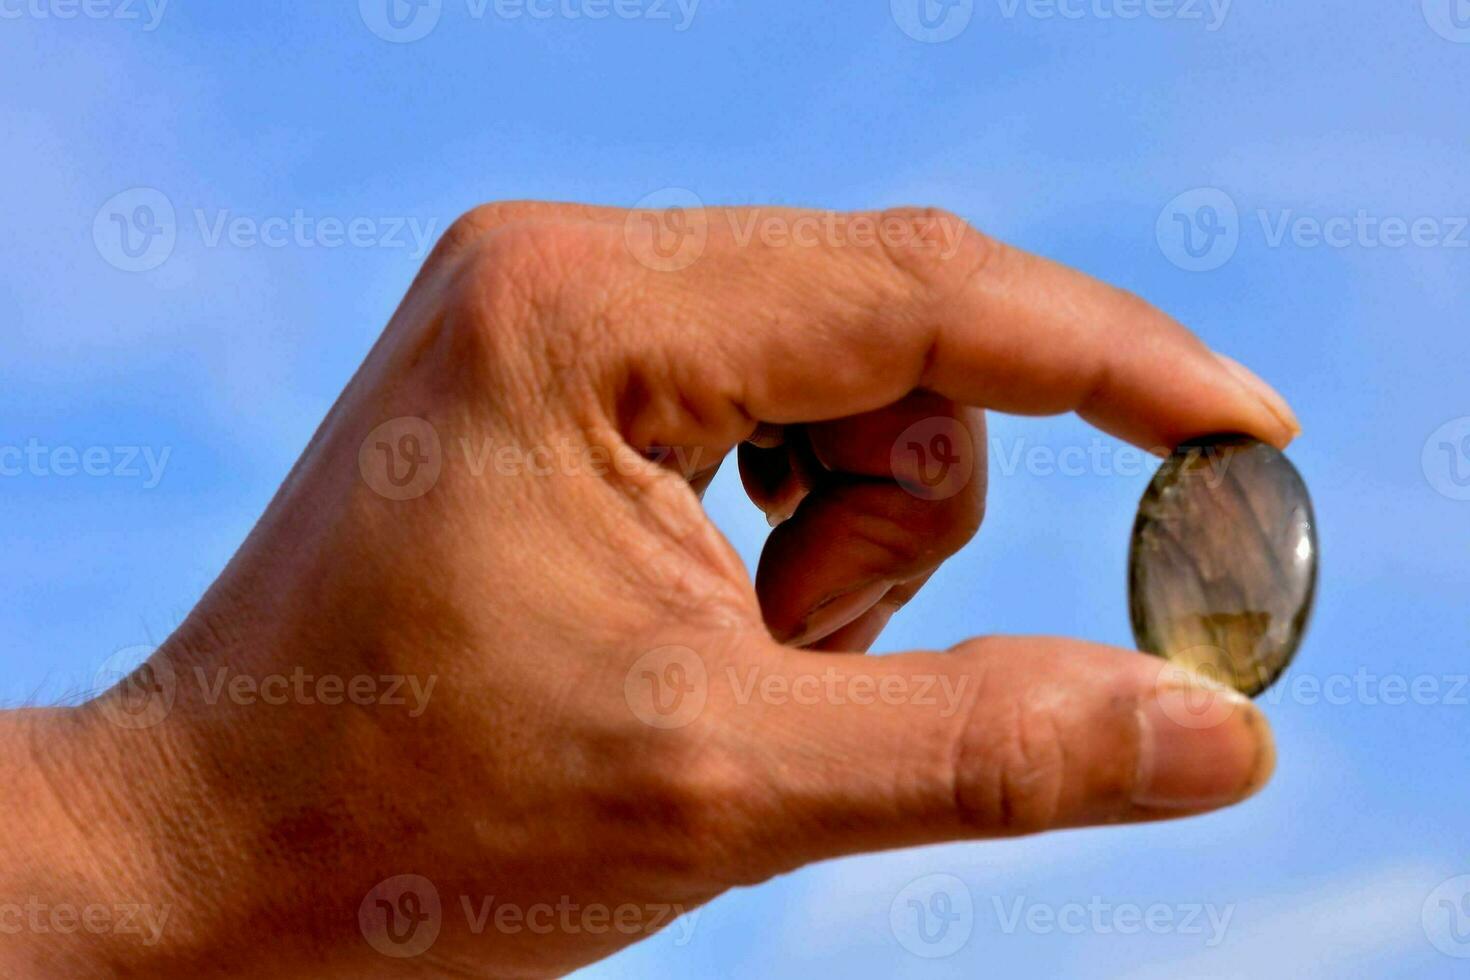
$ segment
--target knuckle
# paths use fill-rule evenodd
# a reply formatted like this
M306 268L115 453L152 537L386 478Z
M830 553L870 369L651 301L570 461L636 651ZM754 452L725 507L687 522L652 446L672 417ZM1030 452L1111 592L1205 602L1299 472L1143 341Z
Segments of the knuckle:
M1120 321L1141 327L1157 323L1160 319L1160 311L1151 303L1135 292L1117 286L1109 285L1108 288L1112 291L1121 314Z
M905 494L897 508L890 506L885 510L859 510L851 520L851 534L871 550L873 566L885 569L931 569L964 546L976 535L983 520L985 508L984 494L968 492L937 500L927 500Z
M886 232L881 237L889 262L924 288L944 291L968 281L983 273L1005 253L1006 245L976 229L960 216L946 209L933 207L887 209L879 217Z
M575 263L577 251L583 247L577 227L541 220L530 220L503 225L480 237L463 255L454 272L450 289L450 311L475 333L488 331L491 335L524 337L528 333L544 334L558 324L572 322L570 317L559 317L570 282L567 272Z
M956 805L963 819L978 830L1015 835L1039 832L1057 826L1066 780L1066 757L1051 709L1024 698L983 721L973 714L961 736L962 746L956 753Z
M481 204L462 214L452 222L440 239L430 257L429 263L441 262L470 248L480 239L506 224L548 214L548 206L537 202L514 200Z
M867 513L857 516L853 521L852 529L856 537L875 553L874 564L882 568L903 569L928 564L935 564L945 556L945 551L940 545L940 537L945 529L938 510L920 501L906 508L907 512L902 518L885 514Z
M579 226L545 219L530 219L501 225L478 240L468 264L477 272L494 271L502 278L512 277L536 286L559 277L584 247L584 237Z

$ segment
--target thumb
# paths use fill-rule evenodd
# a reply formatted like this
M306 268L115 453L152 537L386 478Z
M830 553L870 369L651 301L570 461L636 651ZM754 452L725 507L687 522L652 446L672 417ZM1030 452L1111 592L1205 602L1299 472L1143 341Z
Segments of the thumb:
M1200 813L1246 799L1266 783L1274 768L1274 745L1268 725L1256 707L1242 696L1154 657L1075 641L1033 638L992 638L963 644L949 653L917 653L877 658L810 653L782 647L777 657L793 696L809 674L823 679L805 686L819 695L763 706L760 733L750 733L779 764L770 767L770 798L778 810L767 844L793 866L845 854L962 839L999 837L1087 825L1138 822Z

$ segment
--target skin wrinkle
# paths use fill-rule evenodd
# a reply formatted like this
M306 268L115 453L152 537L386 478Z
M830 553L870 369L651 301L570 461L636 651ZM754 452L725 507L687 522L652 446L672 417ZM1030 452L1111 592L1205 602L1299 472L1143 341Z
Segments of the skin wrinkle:
M25 745L30 763L27 768L38 774L42 786L53 809L60 813L78 839L84 840L90 835L80 816L70 804L72 795L63 791L63 786L59 780L63 767L57 764L56 750L59 743L49 740L43 742L40 728L28 725L25 730Z
M206 856L225 843L217 838L197 862L186 857L178 862L181 845L198 845L209 838L198 830L206 822L190 818L202 814L201 800L177 796L178 816L161 807L111 794L102 805L87 815L87 825L74 803L75 793L63 792L55 777L72 766L66 764L54 766L36 766L54 799L55 806L77 832L77 839L90 842L83 852L101 882L107 882L108 896L128 902L142 901L154 907L209 909L218 915L220 890L200 886L211 878L218 880L217 867ZM127 835L127 842L108 854L116 866L100 860L95 848L103 841L87 828L99 826L98 816L105 814L122 819L125 827L134 832ZM100 761L110 772L129 770L140 758L114 746L88 759L95 765ZM168 773L171 786L181 785L175 770L191 771L194 762L184 753L173 753L166 766L159 766L149 775ZM106 734L110 730L88 705L74 722ZM196 938L172 916L166 927L174 942ZM125 785L134 788L154 783L134 775ZM98 944L104 956L117 955L108 944ZM137 830L152 828L152 839L141 838ZM139 854L147 854L151 861L138 861Z
M682 527L673 526L665 511L651 505L671 492L682 488L694 499L687 487L676 487L674 476L649 463L640 462L631 473L616 469L607 480L640 528L647 530L654 541L664 538L673 553L685 553L697 561L682 568L678 578L651 577L646 569L659 559L648 562L630 561L621 563L630 584L653 584L661 600L682 613L705 617L711 614L710 600L723 594L723 587L712 593L708 586L712 579L704 573L708 559L713 559L715 566L745 574L738 558L724 541L708 542L708 527L697 520ZM716 619L727 619L744 604L743 594L713 611ZM637 547L660 547L630 534L622 547L611 547L612 553L621 553L628 544ZM737 613L736 621L747 618ZM721 583L721 578L715 576L714 583Z
M973 793L974 784L968 776L971 771L970 757L975 747L974 733L979 729L978 719L983 708L989 701L990 678L988 672L981 670L970 675L973 679L965 706L955 714L961 721L957 729L949 762L950 794L953 804L953 811L958 818L962 827L979 829L986 825L974 802L966 798ZM969 643L971 649L978 653L985 643L981 640ZM957 652L957 647L949 652Z

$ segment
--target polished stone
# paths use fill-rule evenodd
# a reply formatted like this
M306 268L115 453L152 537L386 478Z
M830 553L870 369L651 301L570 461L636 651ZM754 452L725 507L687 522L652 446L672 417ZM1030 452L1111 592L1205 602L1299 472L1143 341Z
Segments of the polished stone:
M1216 435L1185 444L1166 460L1141 499L1133 534L1129 566L1130 617L1138 648L1181 664L1253 697L1267 689L1290 664L1303 638L1314 600L1318 560L1318 543L1312 506L1306 487L1294 466L1275 448L1243 435Z

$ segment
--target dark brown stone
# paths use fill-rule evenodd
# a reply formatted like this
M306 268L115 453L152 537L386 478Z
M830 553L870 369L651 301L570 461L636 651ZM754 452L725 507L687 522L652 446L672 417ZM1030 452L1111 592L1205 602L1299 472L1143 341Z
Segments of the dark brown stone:
M1244 435L1217 435L1187 443L1166 460L1142 497L1134 529L1129 564L1130 619L1139 649L1169 659L1253 697L1266 690L1291 663L1304 635L1314 599L1318 560L1315 518L1306 487L1293 465L1277 449Z

